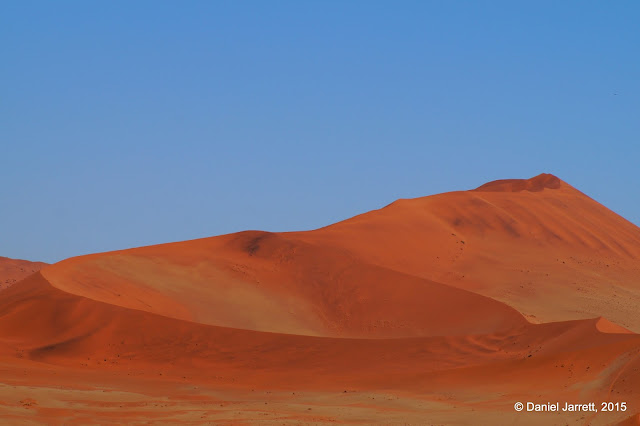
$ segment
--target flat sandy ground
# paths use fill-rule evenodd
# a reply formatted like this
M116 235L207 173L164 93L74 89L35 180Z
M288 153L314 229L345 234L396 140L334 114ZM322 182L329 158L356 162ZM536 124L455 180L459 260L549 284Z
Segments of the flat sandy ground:
M481 396L464 395L463 391L418 395L397 391L284 391L261 389L247 390L217 385L205 385L150 378L113 375L87 374L25 363L22 370L14 364L2 364L3 383L0 387L0 408L5 424L35 424L52 423L101 424L174 424L178 423L229 424L319 425L332 424L359 424L466 425L483 424L554 425L579 424L605 425L616 423L630 415L622 413L601 413L594 417L591 413L518 413L508 407L513 400L501 393L487 393ZM65 383L74 377L78 379L76 383Z

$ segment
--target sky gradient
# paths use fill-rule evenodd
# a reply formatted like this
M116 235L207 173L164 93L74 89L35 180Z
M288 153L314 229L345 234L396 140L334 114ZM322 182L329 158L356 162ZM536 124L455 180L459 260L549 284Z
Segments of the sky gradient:
M394 200L476 187L492 179L532 177L542 172L553 173L636 224L640 224L640 3L634 1L602 2L332 1L70 2L3 1L0 7L0 147L1 204L0 256L54 262L72 256L255 229L282 231L314 229L387 204Z

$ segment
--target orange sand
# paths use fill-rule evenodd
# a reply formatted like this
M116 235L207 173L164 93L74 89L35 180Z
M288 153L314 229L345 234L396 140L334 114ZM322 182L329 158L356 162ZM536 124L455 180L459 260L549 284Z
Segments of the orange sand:
M47 267L0 293L0 414L11 423L166 422L253 424L572 424L637 424L640 400L640 229L550 174L529 179L491 182L476 189L396 202L388 206L315 231L283 233L251 231L203 239L72 258ZM512 408L516 401L575 403L626 402L626 412L518 413Z
M40 262L32 262L24 260L5 258L7 257L0 257L0 291L1 291L11 286L17 282L38 271L43 267L47 264Z

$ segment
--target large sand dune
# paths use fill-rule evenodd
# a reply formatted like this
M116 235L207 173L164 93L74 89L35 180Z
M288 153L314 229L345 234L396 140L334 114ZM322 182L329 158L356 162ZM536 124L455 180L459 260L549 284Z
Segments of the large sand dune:
M637 423L640 410L640 280L640 229L555 177L542 174L532 179L496 181L473 190L399 201L388 206L315 231L283 233L251 231L203 239L72 258L46 267L0 293L0 414L11 422L135 422L139 421L280 424L378 423L389 424L588 424ZM626 411L541 413L517 412L512 408L517 401L575 403L626 402Z

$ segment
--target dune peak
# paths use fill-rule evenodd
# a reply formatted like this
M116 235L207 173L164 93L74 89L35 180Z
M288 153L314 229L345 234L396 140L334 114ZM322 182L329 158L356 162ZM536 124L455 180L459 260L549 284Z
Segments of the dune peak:
M528 179L503 179L489 182L475 189L474 191L491 192L518 192L522 191L539 192L548 189L557 189L561 187L564 182L552 174L543 173Z

